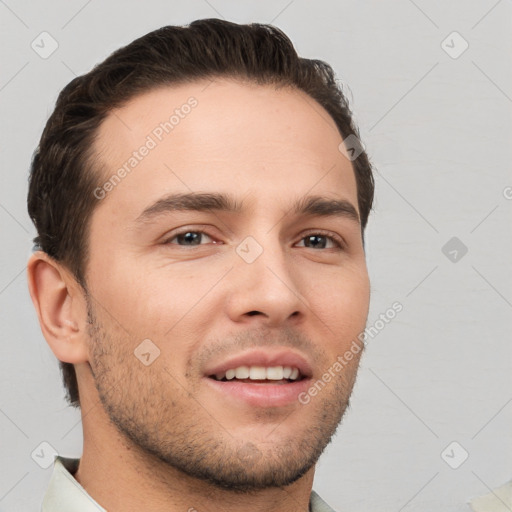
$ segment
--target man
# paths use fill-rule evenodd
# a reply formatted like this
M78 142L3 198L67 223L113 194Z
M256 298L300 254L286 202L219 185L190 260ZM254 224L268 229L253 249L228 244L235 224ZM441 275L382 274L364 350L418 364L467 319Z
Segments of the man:
M164 27L133 42L63 88L32 162L28 207L38 232L37 249L28 263L29 286L43 334L61 365L69 403L81 409L84 441L81 460L57 457L43 511L235 511L331 511L312 489L315 464L341 422L355 381L369 305L369 282L362 239L373 199L372 168L357 136L346 101L337 86L331 67L320 61L299 59L289 39L275 27L257 24L243 25L213 19L196 21L186 27Z

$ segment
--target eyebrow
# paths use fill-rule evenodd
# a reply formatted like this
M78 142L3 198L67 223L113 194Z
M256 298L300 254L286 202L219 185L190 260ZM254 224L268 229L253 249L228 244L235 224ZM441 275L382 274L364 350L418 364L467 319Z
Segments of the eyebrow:
M237 201L233 196L223 193L179 193L167 195L157 200L145 209L135 220L135 224L144 224L150 222L161 215L174 211L191 211L206 212L210 211L240 214L243 210L243 203ZM312 195L297 199L291 209L293 215L347 218L360 224L360 219L356 209L351 202L343 199L332 199L325 197Z

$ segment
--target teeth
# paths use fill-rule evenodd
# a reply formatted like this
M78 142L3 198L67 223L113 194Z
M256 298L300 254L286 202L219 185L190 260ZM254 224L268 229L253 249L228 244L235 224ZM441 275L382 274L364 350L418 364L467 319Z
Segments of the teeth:
M225 378L227 380L240 379L263 380L274 380L276 381L284 379L289 380L298 380L300 376L298 368L286 366L263 367L261 366L242 366L215 374L216 380L222 380Z
M251 367L250 368L250 373L249 378L252 380L263 380L267 378L266 373L266 367L253 366Z
M285 379L289 379L291 375L292 371L292 368L287 366L286 366L284 367L283 368L283 378Z
M269 380L282 380L283 378L283 368L284 367L281 366L277 367L269 367L266 371L266 378Z
M250 372L250 371L249 367L245 366L240 366L242 367L239 367L235 370L236 374L237 375L235 375L237 379L245 379L249 378Z

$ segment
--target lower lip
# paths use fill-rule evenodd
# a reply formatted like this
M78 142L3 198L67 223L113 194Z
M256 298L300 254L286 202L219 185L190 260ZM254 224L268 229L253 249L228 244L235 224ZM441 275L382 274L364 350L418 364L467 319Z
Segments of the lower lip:
M282 384L260 383L249 383L237 381L218 381L205 376L206 382L217 391L225 395L231 396L236 400L242 401L252 406L261 407L280 407L288 405L294 402L299 403L298 397L300 393L304 392L308 389L310 379L306 378L299 381Z

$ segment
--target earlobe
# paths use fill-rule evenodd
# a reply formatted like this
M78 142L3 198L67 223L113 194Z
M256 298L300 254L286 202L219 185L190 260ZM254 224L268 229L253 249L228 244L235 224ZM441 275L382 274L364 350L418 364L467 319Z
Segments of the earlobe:
M27 267L27 277L30 295L36 310L43 335L57 358L61 361L75 364L87 361L87 337L84 327L86 323L86 305L79 286L69 272L64 267L42 251L38 251L31 255Z

